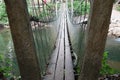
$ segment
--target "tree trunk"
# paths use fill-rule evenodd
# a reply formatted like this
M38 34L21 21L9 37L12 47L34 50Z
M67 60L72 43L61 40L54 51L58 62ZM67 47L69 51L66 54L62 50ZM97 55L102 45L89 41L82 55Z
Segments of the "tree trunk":
M90 16L88 24L87 34L85 54L83 63L81 73L79 79L80 80L97 80L99 75L100 67L101 69L101 64L103 56L105 45L107 35L109 26L111 13L114 0L93 0L91 7L92 10L90 12Z
M16 54L19 66L22 79L23 80L41 80L40 74L40 70L38 64L35 48L33 41L32 31L30 26L29 17L29 13L28 15L26 0L4 0L5 2L8 15L10 26L11 31L14 44Z

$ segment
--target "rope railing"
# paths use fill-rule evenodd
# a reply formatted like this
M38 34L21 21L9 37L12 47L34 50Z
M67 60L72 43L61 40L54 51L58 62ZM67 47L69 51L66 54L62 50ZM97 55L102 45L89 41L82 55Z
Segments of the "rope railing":
M82 64L84 54L85 48L85 33L86 31L88 18L90 6L88 0L80 0L78 4L77 2L78 5L76 9L75 5L76 6L73 1L73 13L70 12L71 8L70 10L71 7L68 7L67 19L68 21L69 32L70 38L69 36L71 43L72 50L71 52L73 53L73 57L74 67L76 71L75 75L76 74L79 74L80 70L78 72L78 69L82 68L80 67ZM73 15L71 18L72 13ZM69 1L68 3L70 3Z
M59 31L59 13L57 16L56 13L55 8L58 7L54 5L56 4L49 3L51 2L44 4L42 0L40 3L40 0L27 0L29 13L30 15L30 20L33 33L34 40L36 48L37 56L39 64L41 71L41 76L44 77L46 70L46 69L48 65L50 56L55 46L56 38L57 40L57 35ZM52 4L52 6L51 6L48 4ZM59 8L56 9L58 9L57 11L59 11Z

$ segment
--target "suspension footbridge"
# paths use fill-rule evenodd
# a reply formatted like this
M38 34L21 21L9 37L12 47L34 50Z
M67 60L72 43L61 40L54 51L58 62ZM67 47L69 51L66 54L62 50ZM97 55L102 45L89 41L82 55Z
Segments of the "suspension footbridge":
M84 78L80 80L87 80L90 76L90 80L94 80L97 78L100 68L97 66L100 66L101 60L102 58L105 41L107 34L108 25L110 17L110 13L106 12L108 11L110 12L112 8L112 0L110 4L109 2L108 4L109 0L106 0L106 5L101 6L104 1L96 0L92 2L88 0L72 1L74 0L68 1L58 1L48 2L48 3L43 0L40 3L40 0L24 0L14 1L5 0L5 2L7 6L7 10L12 34L17 57L18 62L20 69L21 75L24 80L33 80L31 79L40 80L38 79L45 80L77 80L80 73L81 65L83 69L82 69L81 73L83 73L81 78ZM94 7L93 8L89 17L89 11L90 7ZM87 36L89 32L90 36L86 38L86 28L87 30ZM83 56L87 59L84 59L84 65L82 65L83 61ZM85 49L85 43L86 45L88 50L86 52ZM89 26L90 29L87 28L87 22ZM91 71L91 74L87 73L87 71ZM86 79L86 73L89 77ZM89 69L87 65L91 66L90 67ZM97 75L94 78L93 75ZM99 70L97 71L92 71L94 70ZM84 54L84 53L86 53L85 57ZM98 40L100 41L98 44ZM29 75L29 77L27 76L25 75ZM89 40L92 39L93 41ZM90 48L88 47L93 46ZM100 18L97 17L100 16ZM103 18L106 17L106 19ZM19 4L14 4L17 3ZM106 8L109 7L111 8ZM90 21L89 19L90 16ZM87 21L89 20L90 22ZM95 31L96 33L93 32ZM91 53L93 54L88 54Z

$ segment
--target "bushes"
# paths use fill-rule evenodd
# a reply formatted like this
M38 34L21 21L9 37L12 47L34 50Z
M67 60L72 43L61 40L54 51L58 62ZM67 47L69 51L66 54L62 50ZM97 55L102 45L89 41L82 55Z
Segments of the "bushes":
M102 67L100 73L102 75L110 74L114 74L118 72L117 71L110 67L107 62L108 56L108 52L104 52L102 63Z
M9 29L5 29L1 31L0 32L0 72L4 73L5 77L18 76L19 76L19 71L17 63L15 56L13 45L10 33Z

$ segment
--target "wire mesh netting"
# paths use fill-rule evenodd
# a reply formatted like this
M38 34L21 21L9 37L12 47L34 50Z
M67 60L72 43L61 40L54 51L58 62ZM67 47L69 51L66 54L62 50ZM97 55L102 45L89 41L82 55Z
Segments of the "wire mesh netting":
M55 46L55 43L57 38L59 27L59 8L60 4L58 3L47 2L39 0L29 0L27 1L28 5L28 9L30 16L30 21L33 33L34 40L36 48L38 60L39 62L39 64L41 71L42 76L45 75L46 69L49 62L50 56Z

